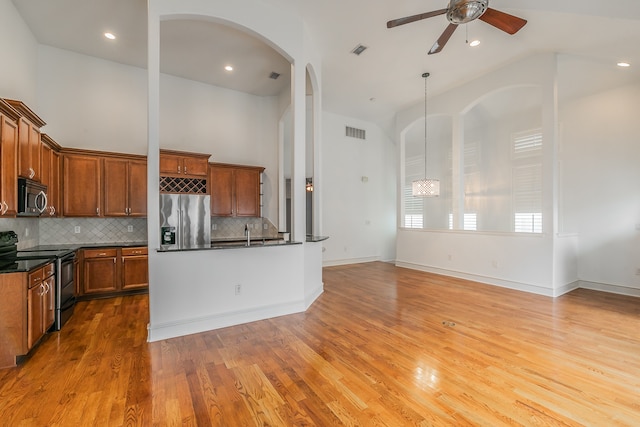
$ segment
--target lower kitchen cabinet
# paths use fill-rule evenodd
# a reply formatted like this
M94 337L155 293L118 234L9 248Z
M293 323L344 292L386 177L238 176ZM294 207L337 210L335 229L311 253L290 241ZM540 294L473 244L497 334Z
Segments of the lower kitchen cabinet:
M139 247L135 248L122 248L122 290L141 289L146 289L148 286L148 253L146 247Z
M108 297L126 294L145 292L148 288L148 253L146 247L130 247L120 248L109 248L85 249L81 251L80 259L81 283L78 287L80 299L90 299L96 297Z
M82 291L83 295L87 295L99 293L114 292L118 290L118 280L117 249L85 249L83 252L83 287Z
M16 365L18 358L25 355L35 346L54 323L54 282L54 263L49 264L27 273L14 273L0 274L0 291L4 297L0 301L0 368Z

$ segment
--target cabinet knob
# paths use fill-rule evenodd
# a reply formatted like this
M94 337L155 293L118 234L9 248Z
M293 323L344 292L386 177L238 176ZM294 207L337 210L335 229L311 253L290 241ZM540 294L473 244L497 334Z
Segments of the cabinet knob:
M181 168L178 164L177 170L179 174L181 172Z
M29 178L32 179L35 175L35 170L33 168L29 167L29 173L30 171Z
M99 215L99 207L97 207L96 210L96 214Z

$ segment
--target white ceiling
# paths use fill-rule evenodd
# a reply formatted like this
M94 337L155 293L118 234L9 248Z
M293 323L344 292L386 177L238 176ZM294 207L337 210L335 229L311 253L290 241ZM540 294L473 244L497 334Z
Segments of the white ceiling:
M396 112L422 101L424 87L421 75L425 70L431 73L429 84L430 95L441 93L511 62L539 52L557 52L574 59L563 61L566 72L576 76L576 81L596 82L640 79L640 49L636 44L640 37L640 0L490 0L490 7L527 19L529 23L516 35L510 36L481 21L475 21L458 29L441 53L427 56L427 52L448 24L444 15L390 29L385 28L388 20L447 7L447 0L322 0L264 0L276 7L288 8L303 17L321 52L323 87L323 108L329 111L388 125ZM289 84L290 67L282 57L265 44L232 28L202 21L169 22L161 24L161 67L163 72L259 95L277 94ZM12 0L40 43L139 67L146 67L146 0ZM349 52L359 43L369 47L360 57ZM483 44L472 49L464 42L468 31L469 40L479 38ZM621 60L631 61L632 67L622 72L614 65ZM108 30L118 35L116 42L110 42L101 35ZM230 75L221 68L229 62L237 70ZM271 70L282 74L278 80L268 79Z

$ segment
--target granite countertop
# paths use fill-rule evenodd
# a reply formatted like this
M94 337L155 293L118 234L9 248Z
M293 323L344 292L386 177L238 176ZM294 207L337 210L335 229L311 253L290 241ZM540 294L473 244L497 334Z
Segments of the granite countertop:
M146 241L141 241L139 242L118 242L96 243L84 243L64 244L42 245L18 250L21 251L35 251L58 250L67 250L74 251L79 249L90 248L126 247L148 246Z
M231 240L220 240L212 241L211 247L197 248L173 249L165 249L161 248L157 250L160 253L190 251L222 250L231 249L243 249L258 248L280 246L299 245L303 242L287 241L280 239L259 239L251 240L251 245L247 246L246 244L246 240L241 241L236 239Z
M31 259L29 260L20 260L12 262L2 263L0 261L0 274L11 273L19 273L28 272L38 268L47 264L54 261L51 259Z

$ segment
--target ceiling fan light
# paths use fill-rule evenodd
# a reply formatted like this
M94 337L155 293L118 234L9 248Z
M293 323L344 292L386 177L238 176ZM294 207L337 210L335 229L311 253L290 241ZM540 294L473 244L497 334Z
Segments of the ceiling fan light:
M447 13L447 19L454 24L462 24L467 23L480 17L487 10L488 4L488 0L452 0Z

